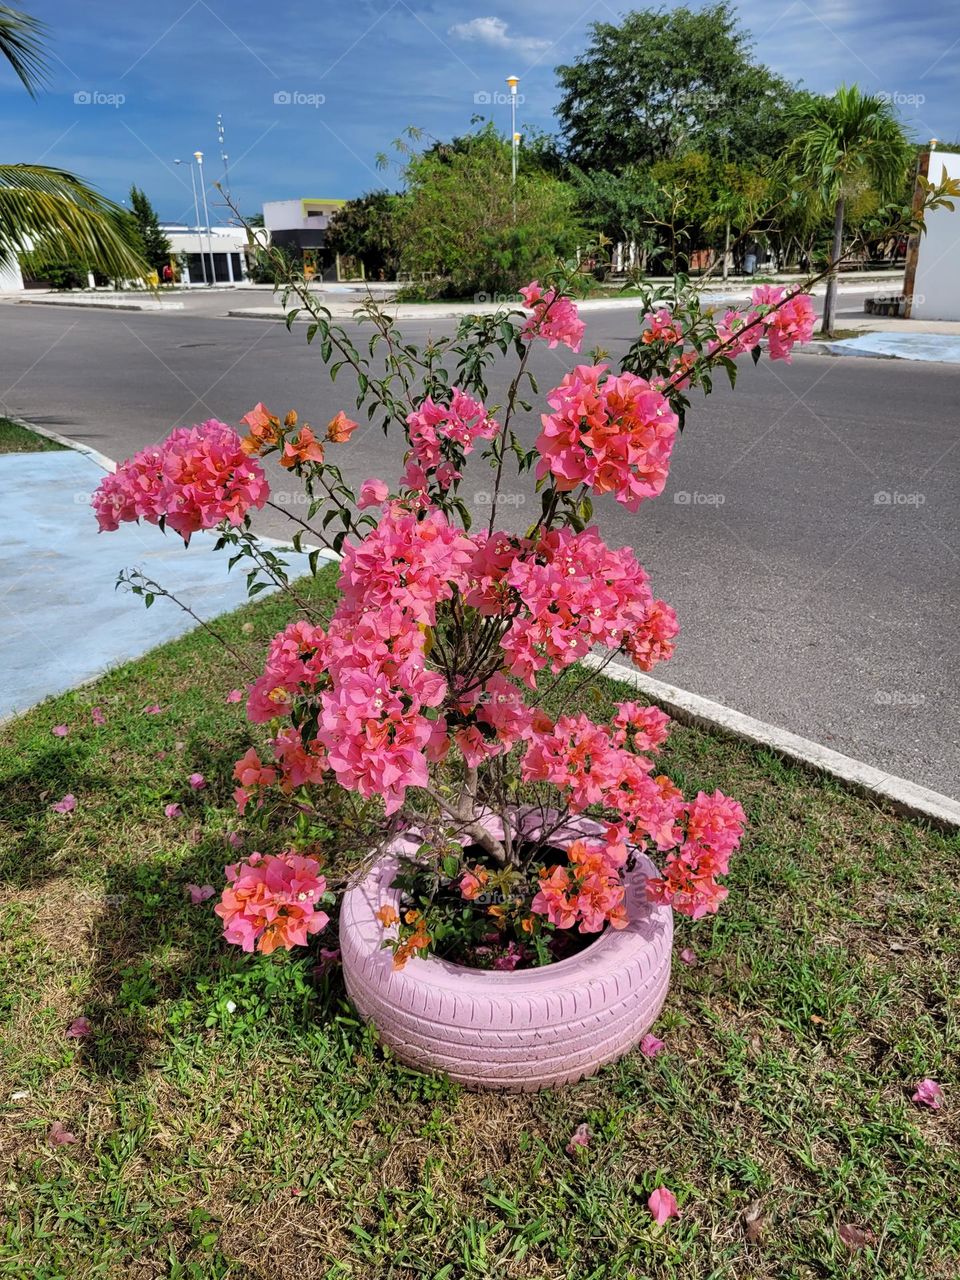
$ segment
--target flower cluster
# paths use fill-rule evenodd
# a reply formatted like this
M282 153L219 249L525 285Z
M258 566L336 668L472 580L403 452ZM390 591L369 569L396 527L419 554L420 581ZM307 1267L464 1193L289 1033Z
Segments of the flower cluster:
M680 323L667 308L661 308L655 313L647 313L645 317L646 327L641 336L641 340L644 345L650 345L654 343L663 343L668 346L673 346L683 342L683 331Z
M563 527L547 531L534 544L511 556L502 570L502 581L514 589L522 605L501 642L510 672L535 687L537 671L548 665L555 673L585 656L596 643L613 648L644 632L655 606L646 573L629 547L614 552L605 545L594 526L576 534Z
M576 306L568 297L558 295L554 289L543 290L536 280L520 290L524 306L533 312L521 328L521 337L525 340L539 339L547 342L552 350L561 342L577 354L580 350L586 326L579 318Z
M93 496L92 503L101 532L116 530L121 522L144 520L156 524L163 521L188 541L197 530L212 528L224 521L238 527L250 510L263 508L270 490L260 464L248 456L237 433L228 424L211 419L194 427L176 429L163 443L144 450L121 463L115 473L104 477Z
M626 845L616 839L612 842L576 840L567 849L568 865L541 869L538 891L531 903L531 911L544 916L557 928L570 929L576 925L581 933L597 933L608 923L615 929L624 929L628 922L624 903L625 891L621 875L627 856Z
M281 947L288 949L306 943L309 935L319 932L327 925L329 918L319 906L326 889L326 882L315 859L285 852L278 855L253 853L247 858L224 868L228 882L214 911L224 921L224 938L248 952L255 950L268 954Z
M578 366L564 377L559 386L546 397L554 412L542 415L542 431L535 444L541 456L537 468L537 478L551 475L559 492L571 491L582 483L598 494L610 493L629 510L635 512L642 500L658 495L664 488L679 420L662 393L644 379L628 372L613 376L605 364Z
M488 415L482 403L470 397L458 388L453 388L449 405L438 404L428 395L418 408L407 416L409 436L414 456L407 469L405 481L408 488L419 491L427 489L428 473L434 473L438 486L444 490L461 477L459 466L465 456L472 451L478 439L491 439L499 429L498 423Z
M682 806L686 828L683 843L666 857L663 877L647 881L647 892L652 901L669 904L676 910L695 919L716 911L728 895L728 889L718 883L716 877L728 873L730 854L737 848L743 833L745 816L741 805L718 790L711 795L700 792L693 801Z
M728 310L716 325L717 339L707 346L711 354L722 347L722 355L735 358L756 348L763 337L767 338L770 358L790 361L792 348L798 342L807 342L811 338L815 322L815 315L810 295L795 292L784 301L784 286L761 285L754 288L752 295L753 309L748 311Z

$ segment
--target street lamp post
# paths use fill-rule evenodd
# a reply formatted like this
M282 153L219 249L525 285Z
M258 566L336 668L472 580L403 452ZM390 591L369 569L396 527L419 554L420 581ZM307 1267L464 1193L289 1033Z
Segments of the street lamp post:
M200 234L200 226L199 207L194 166L190 164L191 185L192 187L195 216L195 225L199 237ZM200 255L201 265L204 283L207 284L207 267L202 248L202 239L200 243L201 250ZM175 159L174 162L178 166L186 162L179 159Z
M513 217L516 221L516 186L518 162L518 145L520 136L516 129L516 118L517 92L519 81L518 77L511 75L506 80L510 93L511 105L511 181Z
M211 232L203 173L203 152L198 150L194 154L200 175L200 186L202 198L207 242L207 250L210 261L210 278L207 283L211 284L215 283L215 268L212 249Z

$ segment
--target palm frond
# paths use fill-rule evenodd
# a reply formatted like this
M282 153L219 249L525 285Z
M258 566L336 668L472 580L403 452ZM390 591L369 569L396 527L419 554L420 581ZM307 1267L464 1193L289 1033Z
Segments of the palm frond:
M44 23L30 15L0 4L0 57L5 58L33 98L47 76L47 61L43 51L43 38L46 28Z
M45 260L76 260L112 278L144 278L149 269L123 239L114 220L123 214L123 210L77 177L63 170L36 165L0 165L0 262L27 251Z

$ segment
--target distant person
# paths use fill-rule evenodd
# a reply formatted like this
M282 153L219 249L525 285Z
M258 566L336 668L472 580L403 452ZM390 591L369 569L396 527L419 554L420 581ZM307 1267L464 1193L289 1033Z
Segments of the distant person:
M174 278L172 266L168 263L164 265L162 273L163 283L168 284L173 283Z

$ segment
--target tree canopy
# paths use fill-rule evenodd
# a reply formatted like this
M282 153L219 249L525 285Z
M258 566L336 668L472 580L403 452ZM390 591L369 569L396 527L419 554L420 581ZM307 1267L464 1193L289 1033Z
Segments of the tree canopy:
M653 164L689 149L719 154L727 161L742 162L763 154L774 155L785 138L784 108L796 89L752 58L750 37L739 25L733 5L723 0L702 10L632 11L619 23L593 22L589 47L571 64L556 68L562 95L557 111L569 159L582 168L616 171L629 164Z

